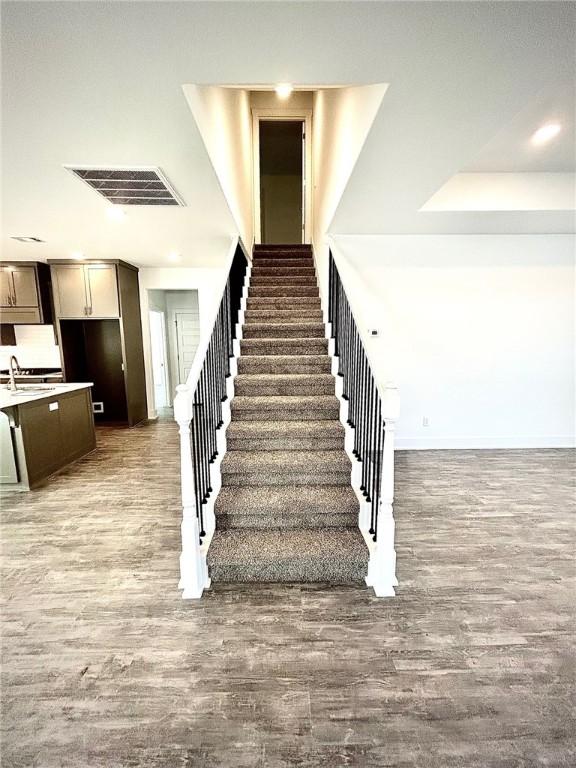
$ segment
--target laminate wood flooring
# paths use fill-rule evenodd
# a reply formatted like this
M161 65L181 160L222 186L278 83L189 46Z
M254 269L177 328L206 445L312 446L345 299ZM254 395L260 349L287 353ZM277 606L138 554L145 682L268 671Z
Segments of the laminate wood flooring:
M397 453L397 511L398 597L376 600L368 588L313 585L219 585L197 602L183 602L177 589L180 515L178 438L175 424L165 421L132 430L98 429L98 449L39 490L2 499L3 642L2 653L2 768L182 768L324 766L423 768L521 768L576 766L574 678L574 451L441 451Z

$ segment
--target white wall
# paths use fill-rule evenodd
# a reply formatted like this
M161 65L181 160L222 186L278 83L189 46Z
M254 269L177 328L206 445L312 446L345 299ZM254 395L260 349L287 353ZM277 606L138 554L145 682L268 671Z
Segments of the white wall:
M371 342L371 352L381 380L394 379L400 388L401 414L398 430L398 448L553 447L575 445L575 243L572 235L432 235L428 236L336 236L336 249L357 275L364 289L354 296L363 308L364 327L379 327L383 335ZM423 417L429 418L429 427L423 427Z
M184 85L184 92L229 207L241 237L248 251L251 252L253 240L252 150L252 142L250 96L246 90L211 86Z
M387 88L385 84L320 90L314 93L314 106L312 140L314 188L313 203L313 240L321 290L325 295L325 276L327 272L327 251L324 238L381 103Z

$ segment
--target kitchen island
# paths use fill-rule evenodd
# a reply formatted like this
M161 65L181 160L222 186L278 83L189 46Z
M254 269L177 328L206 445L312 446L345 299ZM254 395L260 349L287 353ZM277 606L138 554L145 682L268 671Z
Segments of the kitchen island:
M0 389L0 433L2 458L1 491L30 490L41 484L50 476L96 448L94 423L90 390L92 383L64 384L20 386L15 393L6 388Z

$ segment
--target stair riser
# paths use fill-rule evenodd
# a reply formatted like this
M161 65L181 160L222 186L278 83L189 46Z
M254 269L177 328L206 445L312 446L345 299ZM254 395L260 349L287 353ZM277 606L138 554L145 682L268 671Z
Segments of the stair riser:
M262 248L254 251L253 256L253 261L257 261L263 258L270 258L279 260L284 259L304 258L313 259L312 252L310 248L303 249L291 248L274 249L270 248Z
M218 530L227 530L240 528L256 530L285 529L289 530L300 529L349 528L356 528L358 524L358 515L352 514L329 513L281 514L245 514L223 513L216 511Z
M311 309L295 309L293 310L250 310L245 313L245 325L265 323L272 323L276 324L287 323L293 324L296 323L304 324L323 323L322 311Z
M236 566L232 564L210 564L210 575L213 582L226 583L242 582L259 583L317 583L346 584L363 583L367 572L366 565L363 561L353 562L333 562L327 563L313 559L307 558L303 560L284 560L277 562Z
M281 356L316 355L327 354L327 340L318 338L308 338L303 341L296 339L286 339L281 343L277 343L271 340L265 339L241 339L241 355L259 355L272 356L277 355Z
M260 257L253 261L252 270L253 274L256 270L263 269L284 269L289 270L301 268L310 269L315 272L315 268L313 260L311 257L300 257L276 259L273 257Z
M271 358L263 356L247 356L238 358L238 370L240 374L280 374L284 373L303 374L330 373L331 369L331 362L329 357L325 355L318 356L312 361L306 361L304 358L294 355L292 360L288 362L278 359Z
M316 278L315 269L311 266L295 266L291 267L281 266L257 266L252 267L251 278L262 277L272 278L276 277L280 279L294 277L307 277Z
M237 378L235 385L235 394L241 396L287 396L310 395L335 395L335 384L334 380L320 380L313 383L309 381L299 382L286 381L274 382L243 382Z
M296 323L291 327L276 327L276 324L261 325L249 324L245 325L243 329L243 336L247 339L282 339L325 338L325 329L323 325L316 324L312 326L302 323Z
M316 285L308 286L272 286L257 285L250 286L249 293L250 297L256 298L265 297L271 298L276 297L318 297L318 288Z
M313 420L323 421L337 419L339 414L339 408L319 410L320 409L298 409L294 408L288 411L284 410L275 410L265 411L261 409L253 410L235 410L232 402L232 418L241 421L315 421Z
M258 310L263 310L280 309L284 310L301 309L308 309L321 310L320 298L308 297L294 297L290 298L282 297L249 297L247 300L247 312L253 309Z
M317 486L345 486L350 484L351 472L320 472L313 474L306 474L298 472L273 472L268 470L264 472L252 473L233 473L222 472L222 485L239 487L262 486L265 482L266 486L305 486L313 484Z
M338 451L342 450L343 442L343 437L333 438L279 438L265 439L259 438L249 439L233 438L227 438L227 450L251 451L304 450L329 450Z
M311 275L310 276L290 275L283 275L263 276L256 274L252 274L250 280L250 287L261 286L299 286L318 287L315 276Z

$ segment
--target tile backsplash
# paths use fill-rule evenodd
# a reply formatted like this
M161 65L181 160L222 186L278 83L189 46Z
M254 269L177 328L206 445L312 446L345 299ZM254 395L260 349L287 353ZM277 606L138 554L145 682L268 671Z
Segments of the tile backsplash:
M16 341L16 346L0 346L0 369L8 368L10 355L16 355L21 368L61 368L59 349L55 342L53 325L14 325Z

